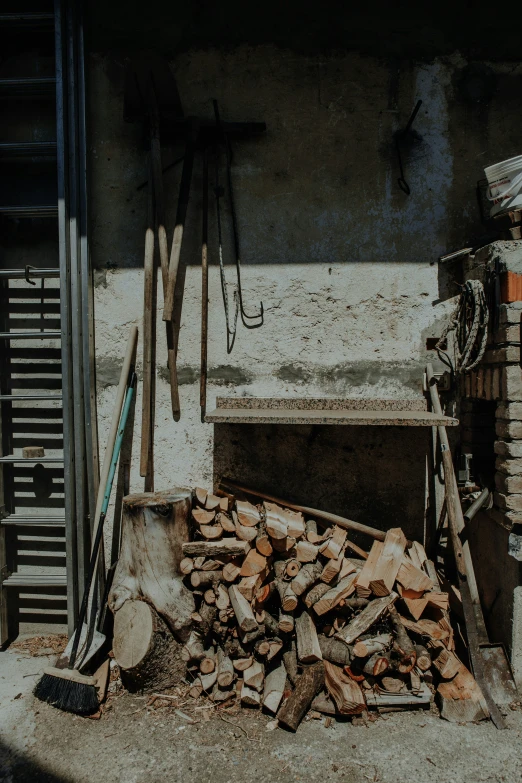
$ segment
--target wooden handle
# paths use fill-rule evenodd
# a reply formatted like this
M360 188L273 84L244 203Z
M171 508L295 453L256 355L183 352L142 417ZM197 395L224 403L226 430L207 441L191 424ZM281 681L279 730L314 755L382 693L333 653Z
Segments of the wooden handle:
M138 336L138 327L132 326L130 332L121 371L119 383L116 394L116 398L113 410L111 425L105 450L103 464L99 484L94 523L94 529L98 524L106 485L111 463L112 456L117 435L120 419L131 367L135 364Z
M202 315L201 338L201 366L200 389L200 399L201 415L202 421L204 421L206 406L207 366L208 344L208 155L205 149L203 164L203 199L202 222Z
M143 348L143 378L142 401L141 449L140 456L140 475L144 477L149 473L151 459L152 421L153 357L153 333L154 265L154 233L149 224L146 232L145 239L144 280Z

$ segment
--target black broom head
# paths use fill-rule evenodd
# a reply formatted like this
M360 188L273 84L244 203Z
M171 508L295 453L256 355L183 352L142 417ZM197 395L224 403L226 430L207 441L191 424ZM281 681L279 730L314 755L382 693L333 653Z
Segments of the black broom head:
M96 713L99 708L98 692L93 678L82 675L74 670L50 668L45 670L43 675L37 684L34 690L35 697L61 710L81 715L90 715Z

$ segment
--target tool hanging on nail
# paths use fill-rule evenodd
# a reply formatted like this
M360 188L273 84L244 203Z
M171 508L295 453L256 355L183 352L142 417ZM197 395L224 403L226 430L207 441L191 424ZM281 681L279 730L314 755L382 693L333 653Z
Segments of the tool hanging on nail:
M414 121L422 104L422 100L418 100L404 129L399 131L395 135L395 143L400 173L400 176L397 181L400 188L406 195L410 195L411 190L405 178L402 158L401 147L408 138Z
M229 134L221 121L217 100L213 101L217 132L216 137L216 143L218 146L220 141L224 144L226 159L226 172L228 196L231 214L234 250L237 280L237 292L239 311L244 326L249 329L258 328L264 324L264 311L263 304L261 301L259 312L253 315L248 314L244 309L241 276L241 259L238 224L235 206L234 193L232 177L232 152ZM218 170L219 161L216 164L216 173ZM216 196L217 194L217 184L216 186ZM251 323L251 321L256 321L256 323ZM231 346L229 352L233 349Z

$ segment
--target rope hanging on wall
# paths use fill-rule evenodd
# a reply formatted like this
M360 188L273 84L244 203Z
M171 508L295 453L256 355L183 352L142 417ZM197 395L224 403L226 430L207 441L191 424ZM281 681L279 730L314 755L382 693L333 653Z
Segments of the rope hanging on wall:
M489 312L484 288L481 282L477 280L469 280L464 284L454 313L437 344L436 349L442 362L448 366L454 374L458 375L471 371L480 361L486 348L489 317ZM450 332L454 332L453 362L448 352L443 350L442 347Z

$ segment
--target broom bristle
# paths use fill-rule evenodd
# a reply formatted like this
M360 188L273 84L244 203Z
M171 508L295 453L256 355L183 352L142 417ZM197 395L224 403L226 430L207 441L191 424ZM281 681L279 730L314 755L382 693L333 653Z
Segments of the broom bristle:
M98 711L99 705L96 686L77 682L49 674L44 674L34 689L35 697L61 710L81 715L89 715Z

